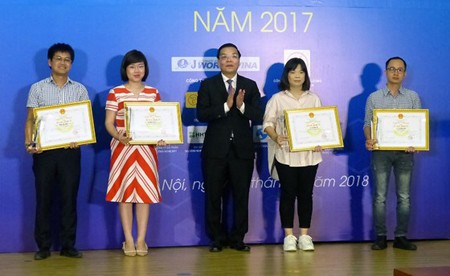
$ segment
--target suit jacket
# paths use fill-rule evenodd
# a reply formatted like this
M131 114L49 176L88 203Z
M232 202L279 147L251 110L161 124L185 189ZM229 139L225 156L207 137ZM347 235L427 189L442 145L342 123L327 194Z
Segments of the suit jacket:
M260 95L259 90L256 84L253 80L237 75L236 90L234 103L229 112L225 115L224 104L227 101L228 93L221 74L217 75L203 80L200 86L197 102L197 116L199 121L208 123L202 151L202 157L217 158L226 158L231 146L230 137L233 132L233 142L235 146L238 157L245 159L254 159L254 153L252 127L251 121L258 121L262 120L263 113L260 104ZM243 115L236 107L236 99L239 89L245 89L244 104L245 102L245 111Z

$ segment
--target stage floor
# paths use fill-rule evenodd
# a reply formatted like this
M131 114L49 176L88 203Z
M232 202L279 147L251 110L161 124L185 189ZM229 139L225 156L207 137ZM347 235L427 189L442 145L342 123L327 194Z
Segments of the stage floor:
M33 260L34 252L20 253L0 254L0 275L124 275L263 275L367 275L393 275L395 268L406 268L439 267L450 266L450 240L434 240L430 241L416 241L418 251L406 251L392 248L392 241L386 250L378 251L372 251L369 243L315 243L315 252L306 252L300 251L292 253L283 253L281 245L252 245L250 253L239 252L228 248L219 253L210 253L207 247L186 247L150 248L149 255L144 257L129 257L123 256L121 250L100 250L84 251L83 259L72 259L59 256L59 252L52 252L52 256L46 260L38 261Z

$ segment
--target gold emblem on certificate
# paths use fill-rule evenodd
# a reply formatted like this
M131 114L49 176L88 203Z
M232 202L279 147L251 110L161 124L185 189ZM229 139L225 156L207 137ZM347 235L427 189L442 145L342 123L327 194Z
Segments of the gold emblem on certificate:
M398 116L398 120L395 122L393 127L394 129L394 133L398 136L407 136L409 133L409 123L406 121L401 119L405 118L404 117L403 114L399 114Z
M150 107L149 109L149 113L145 116L145 125L151 130L156 130L161 129L161 116L155 112L155 108L154 107Z
M312 119L306 124L307 132L312 136L316 136L321 134L322 132L321 125L319 121L314 119L315 115L311 112L308 116Z
M72 129L73 131L73 122L71 116L66 115L65 113L66 113L65 109L61 109L59 113L60 113L60 115L56 120L56 127L59 131L64 132L70 132Z

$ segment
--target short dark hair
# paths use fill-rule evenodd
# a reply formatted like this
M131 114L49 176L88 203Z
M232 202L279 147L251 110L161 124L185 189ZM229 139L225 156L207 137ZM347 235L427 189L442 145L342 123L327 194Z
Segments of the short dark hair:
M280 86L279 84L281 90L289 90L290 88L289 82L288 79L289 72L294 70L300 65L301 70L305 72L305 78L304 82L302 86L302 90L305 91L309 90L311 85L307 67L305 62L300 58L291 58L285 65L283 71L280 82Z
M121 79L124 81L128 81L128 77L126 71L126 69L130 64L140 62L144 62L145 68L145 72L144 76L142 80L144 81L147 79L149 72L148 64L147 60L145 56L142 52L139 51L134 49L126 53L122 61L121 68Z
M236 49L239 57L240 59L241 55L241 54L239 50L236 45L235 45L231 43L226 43L219 47L219 48L217 52L217 59L219 59L220 53L223 48L232 47Z
M55 43L48 49L48 53L47 55L49 60L51 60L54 56L56 52L61 52L68 53L70 54L72 63L73 63L75 56L73 48L68 44L62 43Z
M407 66L406 61L402 58L398 56L394 57L392 57L387 60L385 65L385 69L389 68L388 67L389 62L393 60L400 60L404 63L405 69L406 72Z

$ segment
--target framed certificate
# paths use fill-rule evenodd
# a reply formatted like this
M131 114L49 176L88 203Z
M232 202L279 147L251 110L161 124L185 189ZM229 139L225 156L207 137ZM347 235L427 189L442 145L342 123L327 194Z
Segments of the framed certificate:
M289 136L289 146L291 151L298 151L311 150L320 145L323 149L330 148L336 148L343 147L343 142L338 113L336 105L329 107L325 107L290 110L285 110L285 119L288 138Z
M83 101L66 104L49 106L34 108L33 110L35 121L35 129L33 137L33 143L37 144L43 151L52 149L68 147L72 142L76 142L79 145L95 143L96 139L92 113L91 102L89 101Z
M372 128L372 139L377 139L377 144L375 144L374 150L405 150L409 147L413 147L419 151L429 151L429 109L374 109L373 113Z
M168 144L183 144L183 139L180 106L179 102L124 102L125 114L125 123L127 135L128 135L132 138L129 144L157 144L158 140L163 140Z

